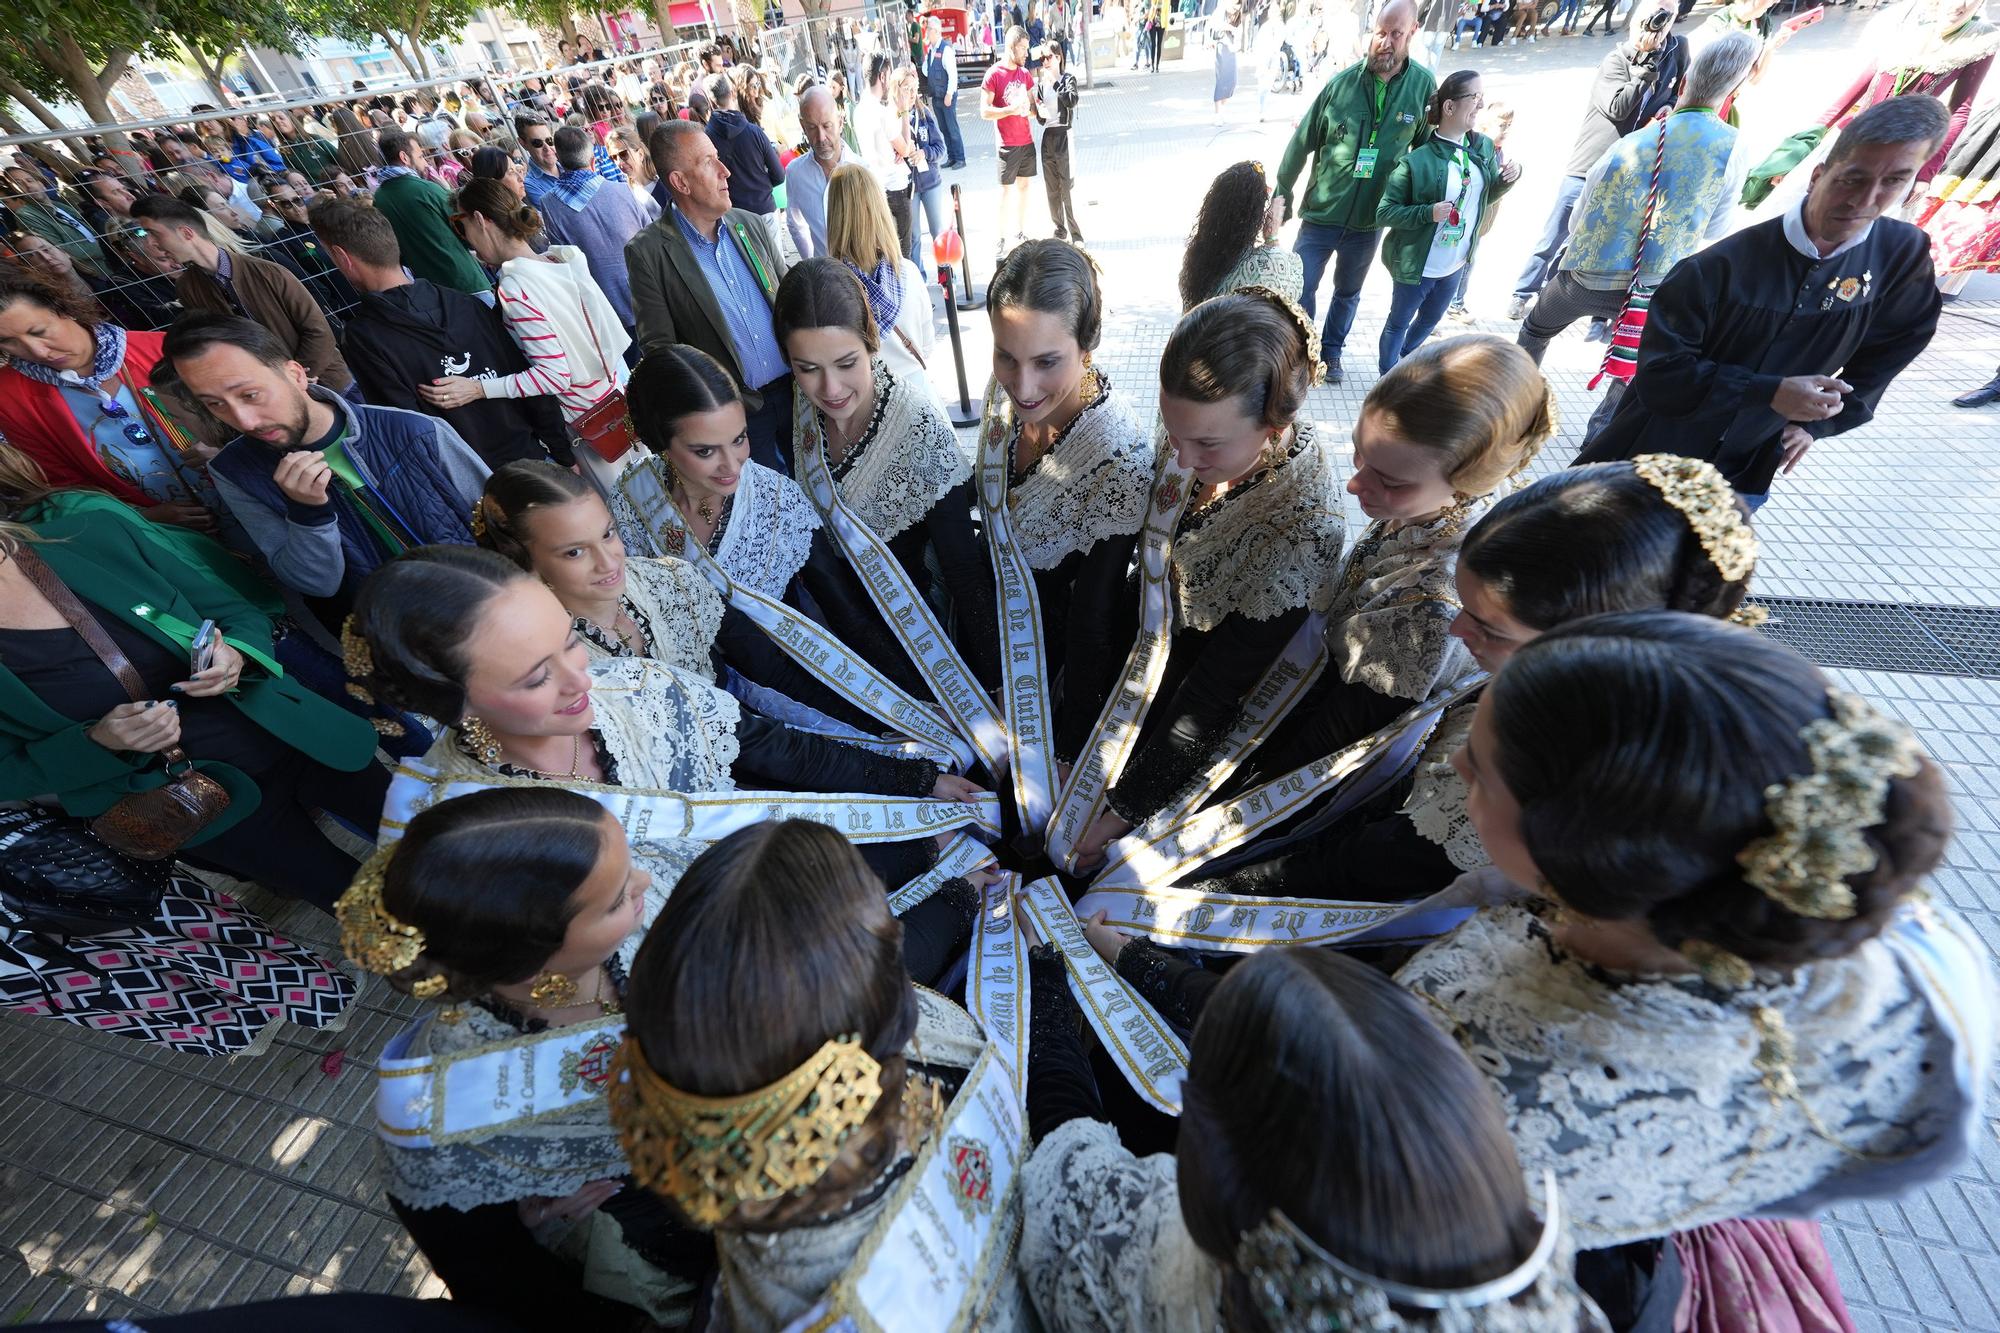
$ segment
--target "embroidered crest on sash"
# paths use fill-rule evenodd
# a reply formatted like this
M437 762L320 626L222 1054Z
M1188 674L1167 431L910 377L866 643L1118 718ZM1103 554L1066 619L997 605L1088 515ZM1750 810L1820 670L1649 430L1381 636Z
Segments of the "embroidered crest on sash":
M610 1035L601 1033L581 1048L567 1052L562 1057L560 1068L560 1080L563 1093L572 1093L580 1087L586 1087L593 1093L601 1094L610 1077L610 1062L619 1042Z
M1156 489L1155 506L1162 510L1168 510L1177 505L1181 497L1183 482L1183 477L1177 474L1167 477Z
M955 1201L969 1222L977 1214L991 1212L994 1201L992 1195L992 1165L988 1149L980 1140L951 1136L946 1145L952 1166L951 1189Z

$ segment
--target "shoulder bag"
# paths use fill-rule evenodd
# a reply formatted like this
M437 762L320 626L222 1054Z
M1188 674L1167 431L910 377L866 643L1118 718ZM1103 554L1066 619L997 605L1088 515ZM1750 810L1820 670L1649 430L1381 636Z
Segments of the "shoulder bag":
M230 806L229 793L215 780L199 771L177 744L160 754L169 781L150 790L128 794L90 822L91 831L110 849L142 861L162 860L171 856ZM16 564L119 682L134 703L146 700L145 683L117 644L63 582L34 552L24 547L15 553Z

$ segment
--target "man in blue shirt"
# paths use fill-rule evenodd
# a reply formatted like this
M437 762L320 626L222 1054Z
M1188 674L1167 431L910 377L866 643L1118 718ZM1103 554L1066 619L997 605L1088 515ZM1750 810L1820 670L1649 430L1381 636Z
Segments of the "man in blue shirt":
M662 217L637 236L625 250L641 350L679 342L703 350L730 370L744 391L753 458L789 476L793 380L773 330L770 307L785 265L758 215L730 207L729 172L700 123L670 120L655 131L649 148L671 203Z
M814 85L801 96L799 103L800 122L810 151L795 158L785 169L786 201L786 225L801 258L824 256L827 249L826 194L833 172L844 164L861 161L842 137L844 116L830 90L825 85Z
M516 136L529 160L523 175L523 189L526 202L539 209L544 195L554 189L561 174L554 137L555 129L544 117L532 112L523 112L515 118Z

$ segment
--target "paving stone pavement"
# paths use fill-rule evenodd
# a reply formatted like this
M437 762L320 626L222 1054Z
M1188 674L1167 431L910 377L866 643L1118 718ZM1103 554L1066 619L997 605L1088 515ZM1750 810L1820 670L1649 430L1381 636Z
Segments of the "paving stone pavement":
M261 1057L202 1060L52 1022L0 1019L0 1324L176 1311L292 1293L346 1289L431 1295L440 1291L370 1176L369 1063L413 1006L369 978L344 1031L319 1034L288 1027ZM2000 608L2000 412L1957 412L1947 399L1993 374L2000 343L2000 283L1980 280L1946 314L1935 343L1892 388L1875 423L1817 448L1799 473L1782 481L1757 522L1765 551L1756 586L1765 595ZM1275 175L1285 136L1307 97L1273 98L1260 124L1250 64L1222 125L1212 124L1205 53L1156 77L1104 69L1079 110L1074 172L1081 219L1103 273L1108 309L1098 364L1151 411L1158 352L1179 310L1173 286L1182 244L1207 180L1229 162L1257 158ZM1856 1323L1867 1333L2000 1329L2000 1121L1989 1118L1974 1155L1951 1179L1902 1201L1841 1207L1825 1219L1828 1242ZM1835 678L1908 720L1947 767L1961 831L1933 887L2000 954L2000 681L1891 671L1834 670ZM1513 334L1499 318L1516 264L1538 230L1602 39L1579 39L1444 55L1441 68L1482 68L1488 98L1510 101L1519 113L1510 147L1527 171L1484 241L1470 296L1482 330ZM1839 14L1800 37L1746 107L1746 133L1774 142L1812 112L1858 59L1859 23ZM1313 393L1310 414L1337 434L1349 430L1369 385L1387 284L1373 273L1347 350L1348 382ZM1573 456L1592 397L1585 386L1601 351L1572 333L1554 343L1546 364L1566 423L1535 469L1552 471ZM995 192L991 138L968 111L962 121L972 166L947 178L962 185L977 287L991 275ZM337 952L330 921L252 890L244 896L294 938ZM962 315L970 395L976 406L990 349L982 314ZM1031 235L1049 232L1039 183L1028 211ZM951 396L953 373L941 359L933 375Z

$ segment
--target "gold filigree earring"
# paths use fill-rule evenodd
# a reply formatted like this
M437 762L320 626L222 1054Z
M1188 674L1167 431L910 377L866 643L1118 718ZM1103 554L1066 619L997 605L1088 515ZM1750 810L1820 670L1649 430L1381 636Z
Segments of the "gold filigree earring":
M579 992L578 983L568 975L544 970L537 975L530 987L530 998L537 1007L544 1009L558 1009L566 1007L574 1003Z
M479 762L488 766L494 766L498 761L502 748L497 738L482 718L472 713L467 713L459 725L461 734Z

